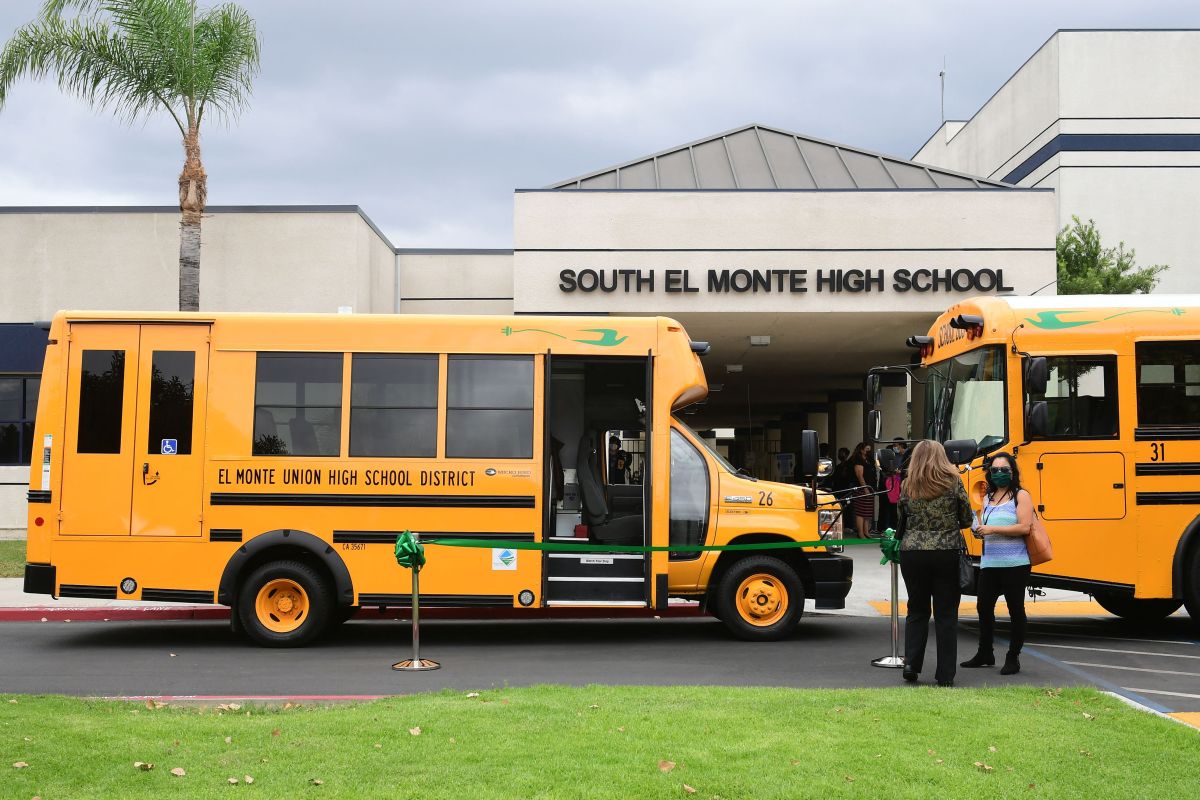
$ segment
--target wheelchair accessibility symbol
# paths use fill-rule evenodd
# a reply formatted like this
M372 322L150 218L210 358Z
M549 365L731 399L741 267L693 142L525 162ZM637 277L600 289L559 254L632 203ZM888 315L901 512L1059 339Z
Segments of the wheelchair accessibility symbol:
M164 455L174 455L178 453L177 439L162 439L160 453Z

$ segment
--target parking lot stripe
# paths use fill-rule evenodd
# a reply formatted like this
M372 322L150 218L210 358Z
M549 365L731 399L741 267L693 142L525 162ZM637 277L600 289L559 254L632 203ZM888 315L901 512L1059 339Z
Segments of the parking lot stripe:
M1163 670L1125 666L1091 663L1085 662L1063 661L1063 663L1079 666L1144 672L1151 673L1186 676L1200 677L1200 673L1181 671Z
M1171 713L1173 709L1159 704L1143 696L1128 692L1118 685L1092 673L1068 664L1046 653L1040 652L1031 646L1023 649L1023 654L1039 659L1102 689L1121 694L1127 698L1159 713ZM1009 642L997 638L995 643L999 646L1006 647Z
M1091 639L1113 641L1121 641L1189 645L1200 646L1200 642L1180 639L1176 640L1165 640L1142 638L1109 636L1100 634L1084 634L1055 632L1052 634L1047 633L1042 635L1053 635L1057 637L1061 637Z
M1036 642L1029 642L1029 644L1041 647L1081 650L1101 652L1140 655L1164 657L1182 658L1195 659L1200 660L1200 655L1194 655L1118 649L1070 645L1055 644Z
M1200 694L1176 692L1161 690L1156 690L1128 687L1122 687L1125 691L1148 694L1152 694L1185 698L1194 699L1200 699Z

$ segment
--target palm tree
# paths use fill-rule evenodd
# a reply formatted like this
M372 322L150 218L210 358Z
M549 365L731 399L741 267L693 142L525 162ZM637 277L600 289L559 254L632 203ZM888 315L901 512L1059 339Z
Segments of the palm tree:
M109 109L129 124L165 110L181 132L185 159L178 183L181 218L179 289L179 310L198 310L201 222L206 200L206 176L200 156L200 126L209 111L230 120L246 107L253 78L259 70L260 43L253 19L240 7L231 3L197 11L195 0L47 0L37 19L18 29L0 52L0 109L18 78L56 76L60 90L79 97L97 109Z

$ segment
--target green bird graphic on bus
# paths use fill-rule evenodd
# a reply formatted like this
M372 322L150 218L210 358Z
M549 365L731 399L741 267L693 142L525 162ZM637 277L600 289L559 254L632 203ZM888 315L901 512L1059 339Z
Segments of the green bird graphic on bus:
M598 338L574 338L554 331L533 328L521 329L515 329L510 326L506 326L500 330L504 336L510 336L517 333L538 332L579 343L603 347L611 347L619 345L626 340L628 336L619 336L616 329L601 328L595 329L582 329L575 333L585 333L598 334Z

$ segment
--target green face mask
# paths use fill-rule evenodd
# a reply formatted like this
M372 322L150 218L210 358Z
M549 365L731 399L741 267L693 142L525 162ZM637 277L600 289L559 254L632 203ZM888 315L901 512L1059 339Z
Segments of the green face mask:
M994 485L1000 488L1005 488L1010 485L1012 477L1011 473L1001 472L999 473L992 473L990 477Z

